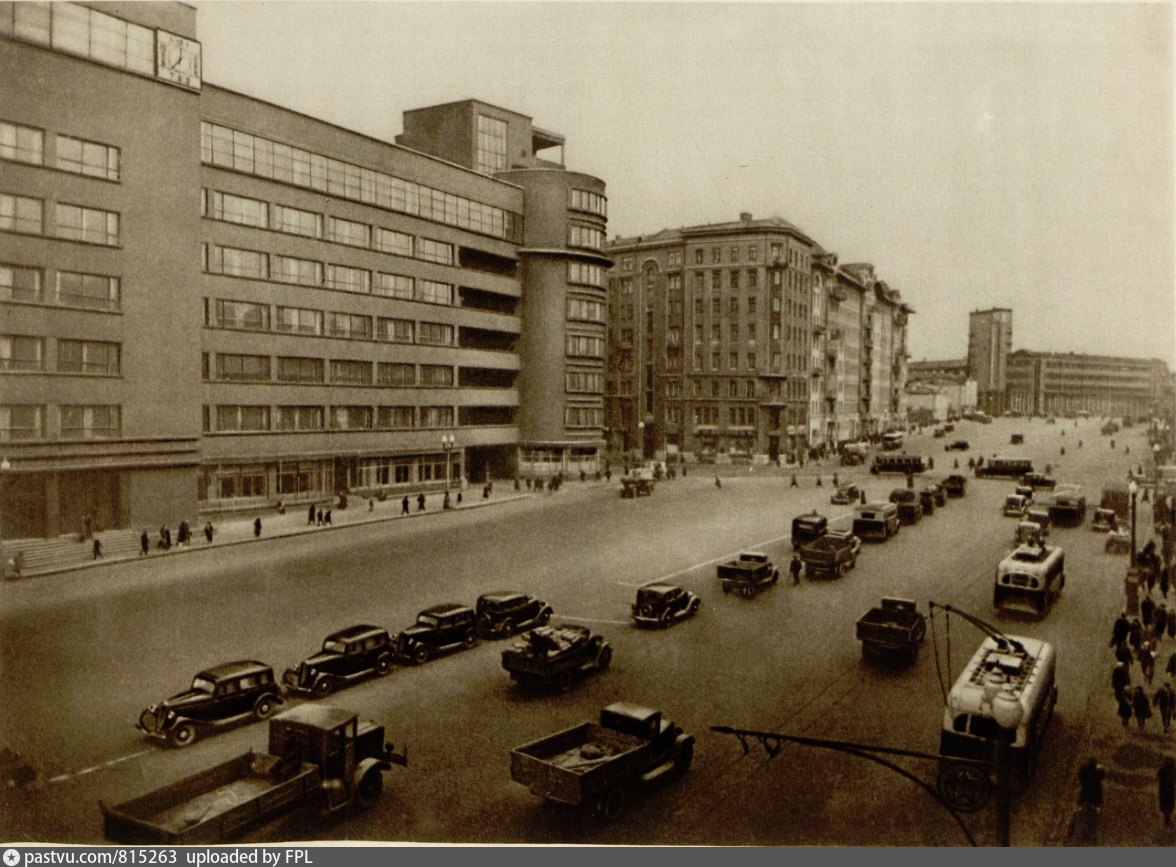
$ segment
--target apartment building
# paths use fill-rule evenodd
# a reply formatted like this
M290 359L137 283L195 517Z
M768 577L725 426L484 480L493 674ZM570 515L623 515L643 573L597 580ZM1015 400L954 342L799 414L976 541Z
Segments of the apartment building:
M4 489L0 533L6 539L76 532L88 517L99 527L153 527L209 512L311 501L345 491L394 495L474 479L597 467L602 449L607 201L603 181L562 167L562 136L536 129L525 115L471 100L405 113L403 142L387 143L203 81L195 8L180 3L92 4L0 4L0 320L0 482Z

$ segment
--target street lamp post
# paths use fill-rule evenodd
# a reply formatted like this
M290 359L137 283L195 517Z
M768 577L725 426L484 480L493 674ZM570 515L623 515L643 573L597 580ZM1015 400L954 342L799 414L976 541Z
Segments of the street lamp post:
M642 420L637 422L638 436L638 447L640 451L641 460L644 460L646 456L645 451L645 422Z
M1135 480L1133 478L1129 483L1128 488L1131 500L1131 557L1129 568L1134 569L1137 564L1136 562L1137 550L1136 546L1137 542L1137 516L1136 499L1139 488Z
M451 508L449 493L451 482L451 455L455 445L455 437L451 434L443 434L441 440L442 447L445 454L446 476L443 508Z

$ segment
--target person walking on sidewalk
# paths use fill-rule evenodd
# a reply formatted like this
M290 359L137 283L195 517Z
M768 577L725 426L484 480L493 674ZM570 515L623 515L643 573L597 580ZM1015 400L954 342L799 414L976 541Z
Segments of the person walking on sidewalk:
M1152 715L1152 710L1151 703L1142 685L1136 687L1132 699L1132 708L1138 727L1141 732L1145 729L1146 722Z
M794 552L790 564L789 568L792 579L792 583L795 585L800 585L800 576L802 569L802 563L798 554Z
M214 536L214 528L212 522L208 521L204 528L204 535L206 539L206 543L212 543Z
M1106 776L1106 769L1099 765L1095 757L1090 757L1080 768L1078 773L1079 789L1078 806L1100 809L1103 805L1103 781Z
M1131 685L1131 679L1129 671L1126 665L1121 662L1117 662L1112 671L1111 683L1114 695L1116 699L1120 699L1126 695L1128 689Z
M425 511L425 501L426 499L425 494L422 492L418 494L417 501L417 512Z
M260 537L262 530L262 521L260 517L256 517L253 523L253 530L255 538Z
M1127 729L1133 714L1133 709L1131 697L1131 693L1125 690L1123 694L1118 701L1117 713L1125 730Z
M314 525L316 518L316 509L315 504L311 503L308 508L307 519L308 517L307 524L310 525Z
M1176 807L1176 763L1171 756L1165 758L1157 773L1159 807L1164 819L1164 826L1170 826L1173 812Z
M1130 631L1130 623L1124 611L1116 619L1113 626L1112 636L1109 645L1113 647L1126 641Z
M1176 691L1172 687L1169 681L1165 681L1154 697L1155 707L1159 710L1164 734L1168 734L1176 707Z
M1142 645L1138 655L1143 677L1150 687L1153 680L1155 671L1156 656L1155 652L1152 648L1151 642L1145 641Z
M147 556L150 548L150 539L146 530L144 529L141 534L140 539L140 556Z
M103 558L102 545L100 538L95 537L93 540L93 560Z
M406 494L402 500L401 507L402 505L402 510L401 514L405 515L410 513L409 500L408 496Z

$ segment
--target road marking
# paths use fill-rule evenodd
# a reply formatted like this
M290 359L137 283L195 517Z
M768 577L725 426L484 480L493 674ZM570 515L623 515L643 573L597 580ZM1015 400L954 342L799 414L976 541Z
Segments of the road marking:
M558 618L563 622L590 623L594 623L616 625L629 625L629 621L620 621L608 619L604 619L581 617L573 615L568 615L561 613Z
M125 761L152 753L153 750L147 749L113 759L107 761L76 772L68 772L48 779L47 783L57 783L79 778L104 768L110 768Z

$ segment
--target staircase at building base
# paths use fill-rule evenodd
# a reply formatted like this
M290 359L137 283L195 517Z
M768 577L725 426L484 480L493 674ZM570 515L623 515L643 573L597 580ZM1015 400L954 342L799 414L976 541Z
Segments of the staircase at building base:
M23 559L21 575L27 576L56 571L93 561L93 540L79 541L76 535L49 539L17 541L4 544L5 565L19 553ZM120 559L138 554L140 545L139 534L132 530L110 530L94 533L94 539L101 541L103 558Z

